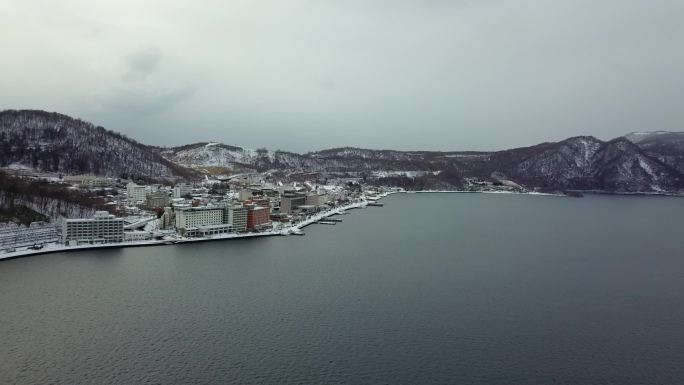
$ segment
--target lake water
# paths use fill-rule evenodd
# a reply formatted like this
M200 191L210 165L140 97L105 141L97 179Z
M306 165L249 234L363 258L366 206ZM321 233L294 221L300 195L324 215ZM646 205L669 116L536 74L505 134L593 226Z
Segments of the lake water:
M538 196L479 194L405 194L385 198L385 207L354 210L337 226L311 225L305 235L144 248L52 254L0 262L0 383L16 384L176 384L583 384L684 384L684 198L589 196L582 199Z

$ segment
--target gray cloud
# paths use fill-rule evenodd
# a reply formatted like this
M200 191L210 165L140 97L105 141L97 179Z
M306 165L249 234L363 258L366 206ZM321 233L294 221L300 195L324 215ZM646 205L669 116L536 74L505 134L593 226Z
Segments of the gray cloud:
M193 87L188 86L166 90L152 90L137 88L134 89L130 88L124 89L114 95L103 103L104 107L120 114L139 115L151 115L160 113L166 110L171 110L179 104L193 95L195 91Z
M133 118L143 116L159 114L165 111L174 109L179 104L191 97L195 92L195 87L187 83L187 80L170 79L164 74L162 66L163 54L160 49L150 46L135 51L125 55L125 69L121 77L122 81L117 85L112 85L112 90L103 97L100 108L110 114L129 116Z
M147 79L152 74L159 70L160 62L162 58L162 54L160 50L155 47L147 47L147 48L128 54L126 58L128 66L128 70L123 74L122 79L126 81L139 81Z
M93 4L78 1L14 0L0 12L0 40L6 60L0 61L0 105L9 108L47 108L82 117L149 143L176 144L204 140L217 140L240 145L306 151L324 147L350 145L405 149L499 149L589 133L605 140L634 130L683 130L684 110L679 105L684 98L684 53L682 45L684 2L677 0L567 0L550 2L545 0L426 0L348 0L228 1L208 0L200 6L183 0L136 2L130 0Z

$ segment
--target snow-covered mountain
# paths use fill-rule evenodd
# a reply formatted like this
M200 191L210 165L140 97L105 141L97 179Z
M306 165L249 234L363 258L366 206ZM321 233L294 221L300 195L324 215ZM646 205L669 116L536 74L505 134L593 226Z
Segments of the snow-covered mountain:
M638 146L649 155L658 159L662 162L675 168L684 174L684 132L653 131L655 132L646 132L630 133L624 137Z
M645 192L678 191L684 187L684 176L676 169L647 154L635 144L624 138L619 138L605 142L589 136L571 138L557 143L547 143L532 147L510 150L494 153L485 167L486 171L498 171L519 183L529 186L558 189L600 190L622 192Z
M459 186L464 178L473 177L492 180L492 175L514 181L527 187L554 190L574 189L625 192L647 192L678 191L684 188L684 177L679 169L653 153L649 153L625 138L619 138L605 142L590 136L581 136L554 143L545 143L534 146L494 152L445 152L374 150L345 147L301 154L262 150L252 150L212 143L204 143L162 150L161 154L170 160L191 167L219 166L230 171L259 171L276 170L323 173L336 172L362 174L372 176L388 176L402 174L429 179L428 184ZM684 157L684 148L677 153Z
M423 152L406 152L390 150L373 150L347 147L300 154L278 150L274 151L263 149L249 149L217 143L198 143L184 146L169 148L159 148L158 152L167 159L187 167L202 169L218 168L218 171L251 171L260 172L272 170L283 170L295 172L353 172L376 171L423 171L430 168L429 160L436 156L451 153Z
M30 168L43 171L71 174L89 173L115 177L146 177L151 178L181 176L190 177L194 172L165 159L146 146L119 134L80 120L62 114L31 110L0 110L0 167L17 167Z
M238 165L249 165L257 163L262 159L272 162L275 157L275 152L263 149L259 150L246 149L215 142L199 143L168 149L164 149L160 151L161 154L171 158L178 163L187 165L191 167L225 167L229 168Z
M494 152L446 152L375 150L349 147L330 149L302 154L278 150L250 149L213 142L198 143L172 148L147 146L105 129L64 115L39 111L9 111L0 112L0 168L19 164L41 170L68 173L91 173L110 176L159 177L180 176L192 179L203 173L229 173L279 171L289 175L305 174L343 174L380 178L387 183L403 183L399 179L410 179L416 187L458 187L468 178L495 180L507 179L529 188L552 190L574 189L625 192L684 192L684 133L660 132L634 133L606 142L590 136L573 137L562 141Z

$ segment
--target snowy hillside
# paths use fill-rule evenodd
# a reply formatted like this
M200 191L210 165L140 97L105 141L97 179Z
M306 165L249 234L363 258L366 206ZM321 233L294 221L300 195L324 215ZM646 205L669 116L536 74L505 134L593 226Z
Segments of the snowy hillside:
M121 135L89 123L60 114L42 111L24 110L6 110L0 112L0 167L23 167L50 172L70 174L92 173L92 174L116 177L146 177L151 178L193 175L191 171L166 160L143 145Z
M684 173L684 132L655 131L651 132L631 133L625 136L625 138L636 144L647 154L674 168L683 173Z
M420 187L443 186L460 187L467 178L495 181L506 179L527 187L545 190L598 190L620 192L679 192L684 190L684 133L660 132L633 133L607 142L588 136L575 137L558 142L494 152L445 152L377 150L345 147L300 154L278 150L250 149L213 142L198 143L170 148L146 146L118 134L68 116L40 111L9 111L0 112L0 167L23 167L63 173L91 173L100 175L154 178L180 176L191 179L200 177L200 173L231 173L280 171L288 175L308 174L362 176L382 179L387 183L404 183L409 179L417 182L412 184Z

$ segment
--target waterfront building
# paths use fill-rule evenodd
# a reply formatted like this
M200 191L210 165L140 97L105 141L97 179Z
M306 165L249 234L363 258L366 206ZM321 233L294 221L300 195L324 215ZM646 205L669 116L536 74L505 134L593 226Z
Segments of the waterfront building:
M237 233L245 232L247 230L248 214L248 209L240 205L231 205L233 206L226 207L224 212L226 215L224 222L232 225L232 230Z
M298 211L303 214L312 214L320 210L319 206L309 205L302 205L297 207Z
M124 226L123 219L114 216L105 211L97 211L93 218L83 219L66 219L63 224L62 239L63 243L67 245L114 243L123 241L124 237Z
M191 228L195 229L200 226L204 226L219 225L223 224L223 208L219 207L196 207L184 208L176 210L175 223L176 228L182 232L187 232L187 230Z
M290 214L299 207L306 204L306 195L297 192L291 191L287 191L281 194L280 205L280 212L284 214Z
M232 224L217 224L219 225L198 226L196 229L196 233L194 236L204 237L208 237L214 235L229 233L233 233Z
M327 195L325 194L311 193L306 196L305 205L314 206L321 206L325 205L328 201L329 199Z
M125 231L124 234L124 240L127 241L135 241L148 240L152 239L152 233L148 231Z
M179 198L183 198L187 196L191 195L193 190L191 185L184 183L179 183L174 186L173 191L173 197L177 199Z
M272 223L270 217L270 212L269 208L260 206L252 205L246 206L247 210L247 230L250 231L259 230L272 227Z
M175 223L175 212L173 208L171 207L165 207L164 212L160 218L160 229L164 229L162 230L168 229L174 225Z

